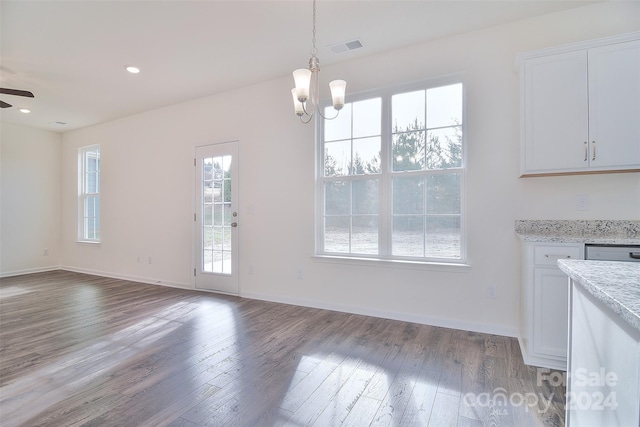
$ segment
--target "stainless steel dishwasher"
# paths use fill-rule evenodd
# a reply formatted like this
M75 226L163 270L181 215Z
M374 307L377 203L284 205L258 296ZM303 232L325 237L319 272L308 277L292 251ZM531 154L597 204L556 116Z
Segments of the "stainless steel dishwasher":
M640 262L640 245L595 244L585 244L585 260L617 261L636 262Z

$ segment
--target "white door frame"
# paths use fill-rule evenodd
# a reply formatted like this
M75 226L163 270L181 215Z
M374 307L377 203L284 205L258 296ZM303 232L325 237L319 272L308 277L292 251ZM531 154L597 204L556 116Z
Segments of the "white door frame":
M239 155L238 141L227 142L198 146L194 150L193 215L192 249L193 285L194 289L211 291L239 296L239 234L238 230L239 218L238 200L239 188ZM231 156L232 160L229 172L231 200L228 205L221 199L214 203L215 182L219 179L226 179L224 172L213 181L208 181L212 192L206 206L203 202L204 192L207 185L203 178L203 159L208 158L218 157ZM211 233L208 238L215 243L209 243L209 254L205 254L203 231L206 227L210 227ZM225 182L218 181L220 192L219 197L224 197ZM214 261L217 256L223 257L221 262ZM211 209L209 215L204 215L205 209ZM225 262L227 254L231 257ZM210 256L211 260L207 262Z

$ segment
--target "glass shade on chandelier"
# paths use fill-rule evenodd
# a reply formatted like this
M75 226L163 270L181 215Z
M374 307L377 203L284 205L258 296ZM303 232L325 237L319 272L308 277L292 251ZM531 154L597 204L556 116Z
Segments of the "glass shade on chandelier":
M317 92L311 96L312 88L311 90L312 81L314 77L314 73L307 69L299 69L294 71L294 79L296 82L296 87L291 90L294 106L295 114L301 117L305 115L312 116L317 104ZM346 81L342 80L334 80L329 83L333 108L337 111L343 108L345 103ZM317 83L317 73L315 77Z

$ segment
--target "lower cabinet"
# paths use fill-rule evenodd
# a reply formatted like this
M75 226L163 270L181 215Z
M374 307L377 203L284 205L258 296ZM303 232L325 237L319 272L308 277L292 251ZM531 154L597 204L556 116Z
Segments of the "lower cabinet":
M567 406L566 423L568 427L600 426L615 427L640 426L640 332L621 320L620 316L590 295L581 285L571 282L571 330L569 352L569 379L567 393Z
M562 370L566 370L567 366L569 284L566 274L561 271L557 265L558 259L583 259L584 245L580 244L570 244L524 243L523 274L521 296L521 322L520 345L525 363L529 365Z

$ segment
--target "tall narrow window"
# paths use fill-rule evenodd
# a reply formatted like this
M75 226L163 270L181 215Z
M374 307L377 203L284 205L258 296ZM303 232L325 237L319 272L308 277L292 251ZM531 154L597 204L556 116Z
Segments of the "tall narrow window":
M100 148L98 145L79 148L79 241L100 242Z
M460 83L393 95L391 99L392 135L392 169L391 178L392 220L391 255L398 256L434 259L461 260L461 194L462 158L462 85Z
M375 98L347 104L334 122L325 121L324 134L324 205L323 244L325 252L353 254L377 254L379 243L378 229L379 225L378 198L381 140L381 98Z

